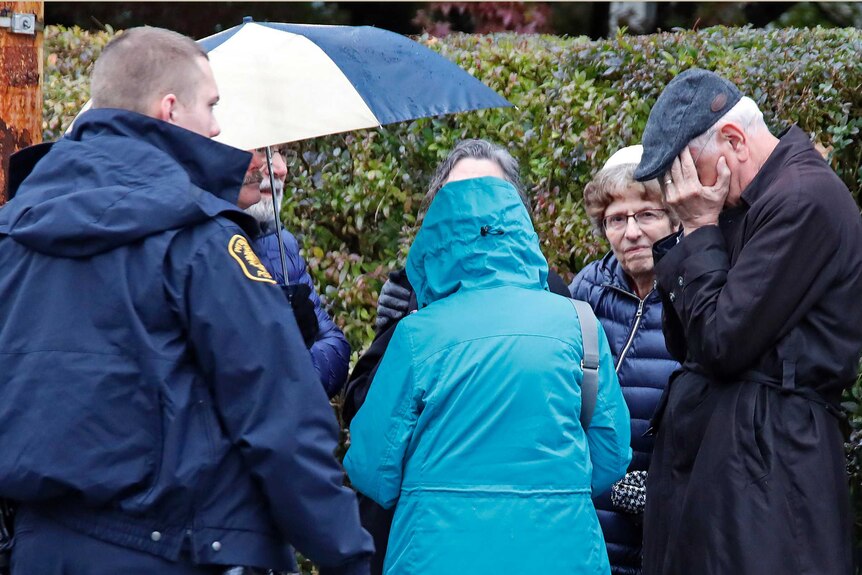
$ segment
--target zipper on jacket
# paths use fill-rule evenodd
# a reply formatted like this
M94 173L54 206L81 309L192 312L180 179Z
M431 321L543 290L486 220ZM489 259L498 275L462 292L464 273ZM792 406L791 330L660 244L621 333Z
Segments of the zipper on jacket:
M638 300L638 306L635 318L635 322L625 345L621 352L614 370L618 372L621 365L626 355L632 344L642 318L643 310L646 300L651 294L653 290L651 290L642 300L635 294L620 288L609 283L605 283L604 286L610 288L628 296Z
M655 290L655 282L653 282L653 289L641 299L635 294L611 283L606 282L601 286L611 289L629 297L635 298L638 302L638 310L635 314L635 321L628 339L621 352L614 371L619 372L625 358L634 340L640 326L644 311L644 305L649 297Z

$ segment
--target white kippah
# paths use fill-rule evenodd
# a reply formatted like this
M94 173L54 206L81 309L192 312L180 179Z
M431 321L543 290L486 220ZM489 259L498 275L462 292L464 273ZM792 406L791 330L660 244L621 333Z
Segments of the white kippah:
M622 148L617 151L607 160L602 169L604 170L615 166L627 164L634 164L636 165L640 163L643 151L643 145L634 145Z

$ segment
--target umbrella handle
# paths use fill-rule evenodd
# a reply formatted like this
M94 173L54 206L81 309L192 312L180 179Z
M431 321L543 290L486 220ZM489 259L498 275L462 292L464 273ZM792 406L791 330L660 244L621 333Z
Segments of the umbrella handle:
M268 170L268 174L270 181L270 188L273 199L273 216L275 224L276 236L279 248L280 260L283 276L283 281L284 285L289 285L289 279L287 271L286 256L282 240L281 233L282 227L279 214L280 208L276 201L274 178L272 164L272 154L270 146L266 146L265 151ZM290 300L290 295L287 296Z

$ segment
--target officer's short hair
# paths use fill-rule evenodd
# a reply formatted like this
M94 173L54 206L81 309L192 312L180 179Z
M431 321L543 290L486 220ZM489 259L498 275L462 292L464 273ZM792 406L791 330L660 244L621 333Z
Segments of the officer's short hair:
M168 94L173 94L183 103L194 97L196 87L201 76L198 58L209 59L202 48L190 38L169 30L153 27L138 27L127 30L107 44L95 64L91 78L91 99L93 108L117 108L147 114L154 101Z

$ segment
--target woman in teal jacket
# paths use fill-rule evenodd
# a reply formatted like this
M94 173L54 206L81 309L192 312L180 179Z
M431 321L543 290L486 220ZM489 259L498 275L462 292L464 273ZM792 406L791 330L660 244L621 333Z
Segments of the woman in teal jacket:
M599 390L593 418L586 434L579 423L582 340L576 313L569 299L546 292L547 267L527 211L513 186L501 179L486 177L448 183L436 196L408 255L407 275L417 294L420 310L399 322L364 404L351 424L351 445L344 462L353 486L387 508L397 504L384 569L386 574L499 574L520 572L566 574L609 573L607 554L591 496L602 492L624 475L631 456L629 415L618 384L606 338L600 328Z

